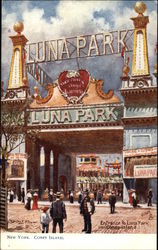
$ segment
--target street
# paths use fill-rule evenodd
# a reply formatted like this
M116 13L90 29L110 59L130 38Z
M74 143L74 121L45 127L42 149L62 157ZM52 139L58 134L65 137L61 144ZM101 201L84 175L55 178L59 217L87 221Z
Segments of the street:
M92 216L92 233L110 233L108 234L116 233L120 233L124 234L127 233L156 234L156 207L152 208L137 208L116 206L116 210L114 214L110 214L110 209L108 205L97 205L95 213ZM23 204L18 204L8 204L8 231L11 232L39 233L41 232L40 215L41 211L40 208L43 205L39 205L39 210L26 210ZM64 233L82 233L83 225L83 219L80 213L78 204L72 204L66 203L67 220L64 224ZM49 233L53 232L52 231L52 222L50 222ZM57 233L59 229L57 225Z

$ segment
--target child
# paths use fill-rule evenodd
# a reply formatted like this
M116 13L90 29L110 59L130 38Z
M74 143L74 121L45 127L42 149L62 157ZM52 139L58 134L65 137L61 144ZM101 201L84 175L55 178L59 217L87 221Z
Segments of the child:
M46 231L47 234L49 230L49 224L51 219L50 218L47 212L47 210L50 208L46 207L43 207L42 210L43 212L41 214L41 219L42 229L42 233L44 233Z

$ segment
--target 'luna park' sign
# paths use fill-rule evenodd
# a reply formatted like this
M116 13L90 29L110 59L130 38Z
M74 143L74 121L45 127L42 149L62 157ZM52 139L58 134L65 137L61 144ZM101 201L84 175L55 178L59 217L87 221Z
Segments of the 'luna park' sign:
M54 40L38 42L36 43L30 43L26 45L27 55L27 64L45 62L57 61L71 59L75 58L92 57L96 56L116 54L121 53L122 48L126 46L126 51L132 51L132 46L131 39L133 35L133 30L132 29L128 30L125 30L106 32L90 35L81 35L76 37L72 37ZM36 56L32 61L32 55Z
M34 110L30 110L30 119L29 124L30 126L39 125L48 125L71 124L90 123L111 122L113 122L120 121L123 115L123 105L121 104L113 104L109 105L105 105L107 106L101 105L91 106L79 108L80 107L73 107L56 109L50 108L52 109Z

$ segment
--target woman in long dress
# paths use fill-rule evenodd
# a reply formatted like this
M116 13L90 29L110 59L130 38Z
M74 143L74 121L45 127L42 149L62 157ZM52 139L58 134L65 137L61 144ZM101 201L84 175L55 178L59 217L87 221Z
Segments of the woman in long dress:
M25 206L25 207L27 210L31 210L31 205L32 195L30 191L29 190L26 196L27 198L27 202Z
M33 195L33 201L32 210L37 210L38 208L38 195L36 191L35 192Z

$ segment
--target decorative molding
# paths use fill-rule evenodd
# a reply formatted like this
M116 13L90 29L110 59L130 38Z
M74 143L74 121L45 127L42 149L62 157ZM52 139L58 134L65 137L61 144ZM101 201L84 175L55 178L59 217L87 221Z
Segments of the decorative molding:
M44 124L36 125L31 125L27 127L30 129L36 129L34 128L39 129L63 129L80 128L100 128L98 127L102 128L109 127L107 128L111 127L115 127L119 126L119 130L120 128L120 126L123 130L122 123L118 121L116 122L111 122L95 123L88 123L72 124L65 124L49 125Z
M150 94L157 93L157 86L154 86L150 87L136 88L132 88L120 89L122 95L124 96L136 94L138 95L141 94Z
M140 127L138 126L147 125L145 126L153 125L157 125L157 116L153 116L155 117L134 117L122 118L122 121L125 126L133 127L134 125Z
M96 85L96 90L99 96L102 97L102 98L108 100L106 99L111 99L114 95L114 91L113 90L109 90L106 94L102 89L102 85L103 87L104 81L102 80L97 80L99 81L95 81Z
M147 146L151 147L152 143L152 139L151 134L131 134L130 137L130 148L134 147L133 146L133 138L136 137L140 137L144 138L145 137L149 138L149 140L150 144Z
M53 96L54 88L53 84L49 83L50 84L47 84L45 88L48 92L48 95L47 96L43 98L38 94L35 98L37 104L44 104L48 102L52 97Z

